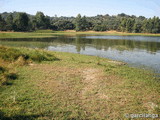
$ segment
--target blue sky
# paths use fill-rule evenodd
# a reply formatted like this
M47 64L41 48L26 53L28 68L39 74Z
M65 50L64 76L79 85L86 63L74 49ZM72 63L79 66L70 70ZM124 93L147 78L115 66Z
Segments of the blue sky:
M103 15L107 14L112 15L116 15L120 13L127 13L125 14L140 16L140 15L148 17L159 16L160 18L160 0L0 0L0 13L5 12L14 12L12 11L26 12L30 14L36 14L37 11L42 11L45 15L54 16L55 14L58 16L75 16L79 13L83 15L90 16L94 16L98 14L103 14Z

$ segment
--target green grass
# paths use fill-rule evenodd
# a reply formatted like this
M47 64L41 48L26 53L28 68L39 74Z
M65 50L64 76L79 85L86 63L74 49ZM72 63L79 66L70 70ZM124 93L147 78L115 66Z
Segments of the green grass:
M20 66L16 66L18 78L14 80L11 80L9 85L1 86L0 91L0 119L4 120L8 119L17 120L44 120L48 119L63 120L69 120L73 119L80 120L84 119L91 120L103 119L107 120L116 119L128 119L123 116L127 113L131 114L135 113L141 113L160 114L160 82L155 79L150 71L130 67L121 62L109 60L108 59L91 56L82 55L70 53L56 52L48 52L56 58L61 59L58 61L49 61L35 62L30 65ZM25 51L25 48L9 48L13 49ZM34 50L28 49L30 52L34 52ZM2 67L1 71L4 71Z
M59 60L51 53L52 52L41 50L35 49L21 48L13 48L2 46L0 46L0 86L4 84L7 84L8 80L12 79L16 79L17 77L15 70L14 71L15 65L24 65L33 62L51 61Z
M34 33L55 33L55 31L51 30L38 30L34 31Z
M12 32L8 33L0 33L0 38L39 38L40 37L41 38L54 37L54 34L42 33L28 32Z
M47 52L44 50L35 49L23 48L12 48L8 47L0 46L0 58L6 61L8 61L12 62L16 60L20 57L22 57L26 60L37 61L35 62L48 61L52 61L56 60L56 58L51 52L47 51Z
M160 36L160 34L140 33L125 33L113 32L109 33L105 32L86 32L88 31L84 32L76 32L60 31L44 30L36 30L38 31L30 32L7 32L9 33L5 32L0 32L0 38L38 38L38 37L42 38L51 37L55 37L57 35L67 35L71 36L80 35L108 35L123 36Z
M7 81L17 79L18 75L16 73L15 69L10 66L12 64L9 62L7 62L2 59L0 55L0 87L3 85L11 84Z

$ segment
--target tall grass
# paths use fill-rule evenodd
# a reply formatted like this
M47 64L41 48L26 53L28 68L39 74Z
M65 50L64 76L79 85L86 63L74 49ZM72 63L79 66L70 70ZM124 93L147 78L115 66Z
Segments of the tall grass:
M5 60L0 59L0 86L5 85L8 83L8 80L13 80L17 78L18 76L15 71L13 68L12 70L10 66L9 68L9 63L4 61Z
M15 69L15 65L24 65L31 62L36 62L49 61L53 61L58 60L54 55L54 54L48 51L36 49L20 48L14 48L2 46L0 46L0 86L8 83L6 82L11 79L16 79L17 77L17 75L14 69Z
M36 49L20 48L13 48L2 46L0 46L0 58L4 60L4 61L8 61L12 62L18 59L19 57L23 57L25 61L26 60L29 60L37 62L46 61L53 61L58 59L53 55L53 53L43 50Z

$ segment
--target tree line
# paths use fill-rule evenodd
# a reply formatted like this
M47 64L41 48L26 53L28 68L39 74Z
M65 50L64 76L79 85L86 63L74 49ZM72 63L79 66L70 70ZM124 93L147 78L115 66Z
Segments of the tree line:
M107 14L105 15L99 15L91 17L82 16L79 14L75 17L59 17L55 16L53 17L47 16L42 12L37 12L36 15L32 15L25 13L21 12L17 12L9 13L5 12L0 14L0 31L31 31L43 29L50 29L60 31L67 30L86 31L90 30L99 31L105 31L114 30L122 32L137 33L160 33L160 19L159 17L147 18L143 16L135 17L137 16L132 15L132 16L122 13L115 16L111 16Z

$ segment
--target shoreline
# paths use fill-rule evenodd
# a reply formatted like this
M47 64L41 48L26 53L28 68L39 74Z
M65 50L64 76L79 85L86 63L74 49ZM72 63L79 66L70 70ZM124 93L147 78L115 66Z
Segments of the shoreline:
M71 31L60 31L44 30L37 30L39 31L29 32L0 32L0 38L7 38L5 39L10 38L36 38L43 37L41 38L51 37L55 37L57 35L66 35L70 36L81 35L103 35L110 36L108 35L113 36L147 36L156 37L160 37L160 34L143 33L129 33L113 31L102 32L90 31L79 32Z

